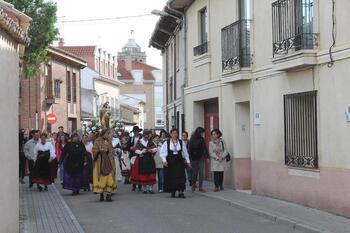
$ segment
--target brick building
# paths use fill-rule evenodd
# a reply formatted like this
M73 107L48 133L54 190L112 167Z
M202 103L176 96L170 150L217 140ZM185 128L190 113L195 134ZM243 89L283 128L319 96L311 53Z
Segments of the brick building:
M162 109L163 103L163 94L162 73L159 69L146 64L146 53L141 51L141 47L137 44L133 38L130 38L122 49L122 52L118 52L118 80L122 81L125 85L120 88L121 95L123 95L125 99L131 98L138 101L140 103L144 103L143 110L143 119L140 119L140 127L159 130L164 127L163 113Z
M20 124L21 128L32 129L41 129L56 132L61 124L69 133L80 128L80 111L81 107L80 92L80 77L81 69L86 67L87 63L83 59L58 48L50 47L48 50L48 55L50 59L48 65L42 65L42 75L38 77L30 79L21 79L20 86ZM57 117L57 121L54 125L47 124L47 114L54 113Z

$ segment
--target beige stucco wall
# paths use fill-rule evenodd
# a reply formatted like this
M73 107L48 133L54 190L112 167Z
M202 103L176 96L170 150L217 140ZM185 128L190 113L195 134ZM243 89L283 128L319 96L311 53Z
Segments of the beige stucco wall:
M319 91L319 138L320 160L320 166L343 168L350 169L350 159L349 155L350 147L349 140L350 142L350 122L345 122L345 113L346 107L350 105L350 93L349 89L350 85L350 68L349 70L350 62L350 58L348 59L336 62L332 69L330 69L326 66L320 66L316 85L318 85Z
M132 84L127 83L121 87L120 90L120 94L122 95L135 94L145 94L146 96L146 102L144 110L147 115L146 116L145 128L148 129L154 129L155 127L154 105L154 84L143 83L142 85Z
M0 117L2 124L2 129L0 133L0 139L2 143L2 152L0 158L0 176L2 178L0 201L0 209L3 214L0 220L0 232L7 233L14 233L19 232L19 197L18 174L18 107L19 64L19 60L17 52L17 44L0 28L0 110Z
M350 46L350 30L344 30L350 22L347 16L350 5L349 1L342 1L336 2L336 14L337 20L336 24L337 36L333 55L335 60L334 66L330 68L326 67L329 60L328 50L332 42L331 34L332 26L332 8L331 1L325 1L315 0L315 11L314 32L319 33L319 44L316 50L317 65L299 71L275 72L272 60L271 2L254 0L254 37L253 41L254 67L253 96L253 111L261 113L261 126L253 126L254 138L254 155L257 160L284 162L284 142L283 95L288 94L314 90L318 90L318 133L319 167L350 168L350 160L346 154L349 149L348 141L350 136L349 131L350 124L345 121L345 107L350 104L349 83Z

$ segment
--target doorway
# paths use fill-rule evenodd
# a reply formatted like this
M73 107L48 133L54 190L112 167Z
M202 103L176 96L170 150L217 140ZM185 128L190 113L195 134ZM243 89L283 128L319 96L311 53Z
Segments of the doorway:
M235 189L242 189L246 190L251 188L251 145L250 122L250 102L241 102L236 104L236 111L235 132L234 149L235 147L234 160L234 168Z
M205 136L205 140L208 147L211 137L211 131L214 129L219 129L219 117L218 98L211 100L204 103L204 122ZM212 175L210 171L210 161L206 160L205 167L205 179L210 180L212 180Z

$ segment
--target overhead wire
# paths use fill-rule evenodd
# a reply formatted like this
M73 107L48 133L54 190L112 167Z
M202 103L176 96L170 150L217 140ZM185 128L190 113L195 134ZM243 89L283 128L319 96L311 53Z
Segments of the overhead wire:
M70 23L78 23L91 22L106 21L119 20L124 19L128 19L139 18L152 16L152 14L142 14L138 15L132 15L128 16L112 17L101 18L87 19L83 19L67 20L57 21L57 23L63 23L61 24Z

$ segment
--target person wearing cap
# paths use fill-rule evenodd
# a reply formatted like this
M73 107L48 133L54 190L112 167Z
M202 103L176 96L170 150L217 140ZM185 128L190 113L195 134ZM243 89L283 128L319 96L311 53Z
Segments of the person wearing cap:
M88 190L89 188L84 181L83 172L84 167L87 163L87 158L88 154L84 145L80 140L79 134L75 133L72 136L72 141L67 144L64 148L61 154L59 164L63 164L64 168L63 183L63 189L71 190L73 195L78 195L80 190L83 189Z
M154 194L153 185L156 184L156 170L154 156L157 151L157 147L152 141L150 137L152 133L150 130L143 130L143 138L139 140L139 141L136 145L136 151L135 149L136 158L131 173L131 182L136 185L142 185L143 189L143 193L149 193Z

